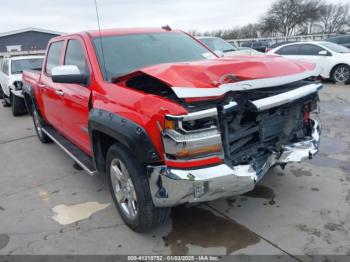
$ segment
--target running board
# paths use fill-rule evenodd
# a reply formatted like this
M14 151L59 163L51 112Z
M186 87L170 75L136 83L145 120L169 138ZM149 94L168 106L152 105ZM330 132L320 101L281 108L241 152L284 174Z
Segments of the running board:
M92 158L83 152L77 147L61 135L55 130L53 128L49 127L45 126L47 127L42 128L42 131L49 137L66 153L85 171L90 175L93 176L98 173L94 167L93 163Z

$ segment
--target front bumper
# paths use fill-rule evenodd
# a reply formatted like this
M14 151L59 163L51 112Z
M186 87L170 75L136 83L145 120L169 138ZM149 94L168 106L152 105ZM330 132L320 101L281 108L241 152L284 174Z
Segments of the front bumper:
M187 170L173 169L166 166L152 166L148 167L149 181L153 202L156 207L169 207L187 203L195 203L211 201L217 199L245 193L254 189L255 184L266 174L271 167L275 165L293 162L300 162L309 158L318 153L321 131L317 121L313 120L314 124L311 139L285 146L282 153L272 153L267 160L259 169L255 169L252 165L240 165L232 167L226 164L222 164L215 166L201 169Z

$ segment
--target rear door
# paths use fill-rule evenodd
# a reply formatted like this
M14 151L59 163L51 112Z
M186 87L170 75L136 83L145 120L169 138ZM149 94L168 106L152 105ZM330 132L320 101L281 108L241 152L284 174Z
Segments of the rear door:
M62 122L64 135L71 141L86 153L91 154L91 150L88 129L89 103L90 95L91 93L90 84L85 85L75 84L60 84L60 88L64 94L62 97L64 106L61 114L63 115ZM86 49L83 40L78 36L69 39L66 46L64 61L64 65L76 65L79 69L80 73L91 76L91 67L88 62Z
M42 112L49 123L58 130L62 131L62 111L63 107L62 98L60 91L60 84L53 82L51 76L52 68L53 68L62 64L62 57L63 53L64 41L60 41L56 42L52 42L50 45L48 50L46 63L38 85L39 86L42 98L44 112Z

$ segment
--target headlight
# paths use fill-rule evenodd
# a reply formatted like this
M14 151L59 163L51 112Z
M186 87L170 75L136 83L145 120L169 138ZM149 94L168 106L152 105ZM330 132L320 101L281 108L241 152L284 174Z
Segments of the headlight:
M163 140L164 148L167 159L176 160L183 160L205 158L205 157L223 155L221 137L218 126L217 109L212 109L201 111L182 116L177 116L167 115L164 124L165 129L163 133Z
M22 90L23 86L23 82L21 81L15 81L13 84L15 88L16 91L18 91Z

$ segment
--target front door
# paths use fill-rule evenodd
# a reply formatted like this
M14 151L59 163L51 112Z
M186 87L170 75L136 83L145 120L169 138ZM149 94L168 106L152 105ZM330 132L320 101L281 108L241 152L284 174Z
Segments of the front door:
M64 135L71 141L86 153L91 154L91 150L88 130L89 102L91 91L89 84L85 85L75 84L60 84L60 88L63 94L62 99L63 99L62 122ZM75 65L78 67L81 74L85 74L90 76L91 67L88 66L87 54L84 43L79 37L69 39L66 48L64 60L64 65Z

